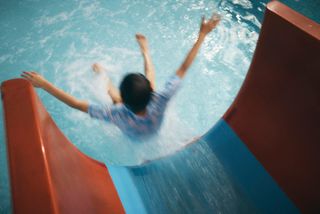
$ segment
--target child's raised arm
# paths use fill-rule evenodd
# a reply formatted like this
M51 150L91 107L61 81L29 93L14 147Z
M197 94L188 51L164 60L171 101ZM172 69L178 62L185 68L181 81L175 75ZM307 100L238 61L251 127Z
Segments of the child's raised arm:
M84 112L88 112L88 102L79 100L72 96L68 94L62 90L58 88L48 81L42 76L36 72L32 71L28 72L24 72L20 75L25 79L28 80L34 87L38 87L41 88L45 90L49 93L54 96L58 99L71 107L79 110Z
M201 25L199 33L197 40L185 59L183 63L180 67L176 72L176 75L180 77L181 78L183 78L186 72L194 60L195 57L198 52L199 49L207 34L209 33L216 27L220 20L220 16L215 14L213 14L211 18L210 18L207 22L203 16L202 18Z

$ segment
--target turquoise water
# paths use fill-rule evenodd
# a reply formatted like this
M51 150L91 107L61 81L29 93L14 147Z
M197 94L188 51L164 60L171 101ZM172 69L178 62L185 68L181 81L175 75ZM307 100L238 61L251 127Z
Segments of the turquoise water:
M2 44L0 62L2 70L1 80L19 77L21 70L36 70L57 86L81 99L86 99L92 102L111 103L104 89L104 82L95 76L90 68L92 63L99 62L109 70L108 74L118 86L123 74L130 72L143 72L143 61L134 36L137 31L145 34L149 40L152 57L156 68L157 88L161 89L168 77L172 75L182 62L186 54L192 46L198 33L201 15L210 16L212 11L219 11L223 17L221 24L206 40L180 91L170 104L163 126L158 137L150 141L133 144L113 125L103 125L97 121L93 121L85 114L74 110L61 103L43 91L38 89L38 93L47 109L61 129L74 144L87 154L97 159L111 164L134 165L175 152L196 137L205 133L220 117L233 100L244 78L258 36L257 32L261 24L257 17L251 13L254 6L260 9L259 13L261 18L264 3L253 4L248 1L199 1L173 1L163 2L147 1L143 2L121 1L58 1L54 3L31 1L22 2L2 2L1 20L0 24L4 32L0 38Z
M318 0L281 0L281 2L289 6L293 9L297 11L312 20L318 23L320 23L320 15L319 11L320 5L320 1Z
M147 36L156 70L157 88L161 89L167 78L175 72L195 40L199 27L200 17L204 14L209 16L213 10L221 13L223 20L215 31L209 35L187 76L180 91L170 104L163 126L158 137L151 141L132 144L118 129L111 125L103 125L97 121L92 121L87 115L69 108L41 90L37 91L47 109L59 127L72 142L85 153L110 165L133 165L174 153L196 137L205 133L220 118L234 98L246 74L257 40L266 1L233 0L219 1L114 1L31 1L0 1L0 81L19 77L21 70L36 70L57 86L77 97L95 102L107 103L111 102L104 90L104 83L92 73L90 67L92 63L99 62L107 67L109 76L118 84L126 72L143 72L143 61L134 37L135 32L140 32ZM1 173L0 192L1 203L0 212L7 209L9 200L6 191L8 184L7 173ZM0 145L1 157L0 161L1 171L6 171L5 147L3 141Z

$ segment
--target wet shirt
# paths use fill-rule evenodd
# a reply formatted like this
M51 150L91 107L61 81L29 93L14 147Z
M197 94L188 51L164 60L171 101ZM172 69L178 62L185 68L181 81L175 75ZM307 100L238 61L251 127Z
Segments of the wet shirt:
M178 89L181 82L181 78L175 75L166 82L164 90L157 92L153 92L150 100L146 108L146 113L143 117L135 114L123 104L109 105L97 105L89 104L88 113L91 117L97 119L102 120L106 122L110 122L116 125L122 132L130 137L136 138L153 135L159 128L163 120L165 110L168 102Z

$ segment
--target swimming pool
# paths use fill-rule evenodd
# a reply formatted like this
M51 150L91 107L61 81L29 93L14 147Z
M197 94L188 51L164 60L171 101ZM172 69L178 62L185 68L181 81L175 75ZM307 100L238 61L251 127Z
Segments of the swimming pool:
M174 2L158 3L154 2L134 3L125 1L119 2L65 2L45 3L31 1L24 3L4 2L1 25L2 29L6 29L5 34L1 35L1 67L5 72L1 73L1 80L17 77L20 70L36 69L60 87L77 96L95 101L100 100L108 102L107 97L93 86L92 82L102 88L101 83L90 73L90 65L96 61L100 61L112 71L110 75L118 82L123 74L128 71L142 71L142 61L134 40L134 32L142 32L148 37L157 72L158 85L162 86L166 79L179 65L197 33L200 14L209 14L214 9L219 9L225 18L218 30L209 37L178 95L171 105L162 132L161 140L153 144L131 145L113 126L101 127L99 123L91 122L86 115L78 113L59 103L40 90L39 93L49 111L63 132L86 154L110 164L134 165L169 153L178 149L195 136L204 134L231 103L242 82L249 64L255 45L265 2L253 3L246 1L194 2ZM246 210L254 209L250 203L245 201L224 175L223 170L213 153L207 154L198 151L199 155L189 164L201 164L201 157L217 165L216 170L212 176L217 179L212 186L226 186L228 190L226 194L231 195L230 200L238 204L233 197L238 198L240 205ZM174 134L170 135L172 129L177 130ZM172 173L179 171L174 167ZM219 179L227 184L218 183ZM209 199L218 197L210 195ZM222 198L227 195L219 194ZM2 155L4 150L2 145Z
M110 75L117 85L125 73L136 71L143 72L143 63L134 36L136 32L144 33L149 39L151 52L156 69L157 88L161 89L165 82L175 71L192 45L198 31L201 14L210 15L212 11L219 9L224 17L220 27L209 36L177 96L171 104L157 142L134 145L126 140L118 130L112 126L102 126L97 122L92 122L88 117L65 106L42 91L39 91L40 96L60 128L81 150L93 157L113 164L134 165L146 159L151 159L177 149L194 137L204 134L220 116L230 104L243 81L255 44L260 23L257 17L261 19L264 2L253 5L248 1L240 1L235 4L231 2L164 2L128 3L127 1L93 2L79 1L81 2L56 2L55 4L34 2L16 4L12 3L2 3L9 9L4 11L3 28L8 36L4 36L3 43L4 54L1 61L5 71L1 80L19 76L19 71L33 69L37 70L58 86L80 98L96 102L109 102L103 87L103 83L95 78L90 67L93 62L102 62L110 71ZM251 7L260 7L253 15ZM91 145L92 139L95 139L95 144ZM15 15L14 19L9 17ZM209 96L214 98L208 100Z

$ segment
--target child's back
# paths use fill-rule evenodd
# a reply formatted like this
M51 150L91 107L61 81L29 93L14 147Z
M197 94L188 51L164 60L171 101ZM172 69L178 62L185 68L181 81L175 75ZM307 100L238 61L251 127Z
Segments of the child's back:
M109 106L93 105L89 104L88 112L91 117L114 123L118 127L126 134L131 137L135 137L148 136L154 134L159 128L163 120L164 114L167 104L170 99L175 93L179 87L181 80L181 78L175 75L169 79L165 86L164 90L160 92L151 92L151 97L145 108L144 114L139 115L133 112L130 107L122 103Z

